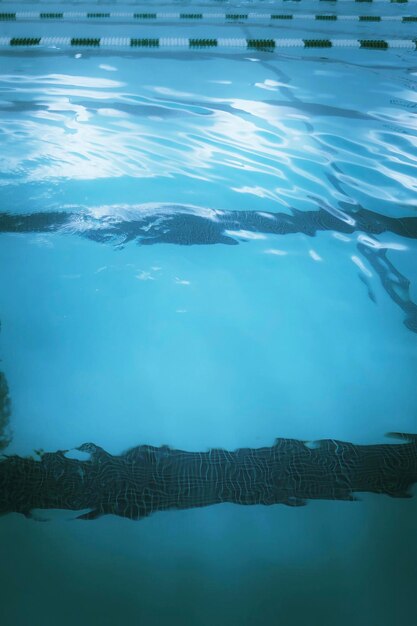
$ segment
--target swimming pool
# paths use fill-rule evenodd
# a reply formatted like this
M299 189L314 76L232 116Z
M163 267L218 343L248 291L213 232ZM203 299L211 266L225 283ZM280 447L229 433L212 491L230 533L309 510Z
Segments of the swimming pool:
M138 444L202 451L271 446L277 436L311 442L329 438L361 444L384 443L386 431L416 433L417 316L416 267L416 53L412 47L372 50L355 47L251 46L248 41L413 41L414 22L269 17L278 14L399 17L416 15L414 3L339 3L323 10L322 3L225 3L117 6L118 13L216 13L225 17L184 18L76 17L40 18L41 13L60 13L59 4L19 5L20 10L39 14L4 20L2 27L0 121L2 133L0 271L1 367L11 395L9 454L33 455L33 451L71 449L91 440L114 456ZM0 616L3 624L202 624L353 624L410 626L417 621L413 597L416 577L415 500L360 493L360 502L316 500L304 506L239 507L232 504L157 513L137 523L107 514L92 522L76 522L69 511L36 512L52 521L44 525L14 513L2 517L3 549ZM9 46L11 38L66 37L66 43ZM130 39L186 40L185 45L131 46ZM126 38L130 44L80 45L71 39ZM190 40L245 40L245 45L190 46ZM78 2L71 12L112 13L116 8L96 9ZM0 14L18 11L2 2Z

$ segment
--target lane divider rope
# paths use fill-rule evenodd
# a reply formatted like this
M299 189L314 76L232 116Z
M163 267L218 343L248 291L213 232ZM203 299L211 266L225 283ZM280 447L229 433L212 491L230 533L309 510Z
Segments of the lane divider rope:
M287 39L206 38L186 38L170 37L148 38L112 37L15 37L0 37L0 48L7 48L12 49L29 47L68 48L112 48L149 49L172 47L191 49L243 48L249 50L271 51L282 48L357 48L383 50L394 48L417 49L417 39L303 39L299 38Z
M178 20L182 22L198 22L202 20L223 20L228 23L245 22L264 20L275 22L281 20L304 20L333 21L342 20L372 22L395 21L404 23L411 22L417 22L417 15L408 15L404 16L396 15L389 16L359 15L310 14L294 13L290 14L268 13L196 13L160 12L156 13L150 12L142 13L122 12L100 13L78 12L42 12L18 11L16 12L0 12L0 21L26 21L35 20L50 21L81 20L92 21L103 20L111 22L126 20L131 20L135 23L140 22L152 23L156 21Z

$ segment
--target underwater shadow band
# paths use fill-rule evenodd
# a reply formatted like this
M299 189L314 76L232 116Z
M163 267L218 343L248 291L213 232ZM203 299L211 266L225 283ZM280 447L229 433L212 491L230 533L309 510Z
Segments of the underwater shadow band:
M77 518L90 520L108 514L138 520L158 511L202 507L226 502L242 505L264 505L283 504L294 507L304 506L308 500L357 500L356 494L365 492L388 495L397 498L411 498L410 488L417 480L417 435L392 433L404 441L396 444L359 445L330 439L309 443L294 439L277 439L272 447L243 448L232 451L213 449L207 452L194 452L144 445L133 448L120 455L112 455L93 443L82 444L77 450L89 453L89 460L67 458L64 451L40 454L40 460L13 455L0 460L0 514L16 512L31 518L33 509L90 510Z
M292 208L291 213L248 211L220 211L177 205L155 205L152 209L132 210L120 215L116 214L96 216L90 212L39 212L26 214L0 213L0 233L30 233L67 232L79 235L97 242L121 245L134 241L142 245L165 243L181 245L239 244L239 236L246 232L270 235L282 235L300 233L313 237L319 232L328 231L347 234L358 232L373 235L392 233L406 238L417 239L417 217L390 217L362 208L349 213L335 208L301 211Z

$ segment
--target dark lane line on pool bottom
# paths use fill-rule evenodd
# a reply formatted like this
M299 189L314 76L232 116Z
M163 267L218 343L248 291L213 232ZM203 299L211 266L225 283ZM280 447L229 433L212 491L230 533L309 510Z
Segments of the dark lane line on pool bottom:
M410 487L417 481L417 435L391 433L405 441L398 444L360 445L329 439L312 442L279 438L271 447L243 448L232 451L212 449L207 452L194 452L144 445L133 448L120 455L112 455L92 443L83 444L75 450L90 454L88 460L68 458L63 450L50 453L38 452L39 459L7 455L0 463L0 514L16 512L31 518L33 509L63 509L77 511L90 509L77 518L91 520L107 513L136 520L162 510L202 507L226 502L244 505L264 505L283 504L294 507L304 506L308 500L355 500L358 492L384 494L397 498L410 498Z

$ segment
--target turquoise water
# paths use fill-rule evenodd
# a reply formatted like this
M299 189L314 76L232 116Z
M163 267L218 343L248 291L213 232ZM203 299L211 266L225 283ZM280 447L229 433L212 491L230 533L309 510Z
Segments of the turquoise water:
M417 302L416 239L390 232L374 235L360 229L347 235L341 226L364 209L390 218L415 217L417 67L412 53L326 52L325 58L314 51L284 55L261 53L232 54L50 55L5 55L1 57L0 126L2 133L1 212L10 215L50 215L49 227L0 235L0 273L1 365L10 387L12 442L6 451L26 455L37 449L73 448L90 439L115 454L141 442L193 450L269 446L277 436L313 440L330 437L358 443L380 443L387 431L416 432L417 333L405 323L410 304ZM229 625L242 624L414 626L417 622L414 594L417 572L416 501L364 494L359 502L311 502L304 508L221 505L204 509L161 512L139 522L107 516L90 523L72 520L72 513L52 511L46 524L13 514L0 518L2 540L0 619L4 625L134 624ZM241 227L227 230L235 245L207 243L190 231L186 242L139 245L126 234L137 216L148 215L150 231L157 222L167 229L178 213L209 220L232 211ZM340 219L341 229L280 235L245 228L244 213L302 215L321 209ZM382 251L394 268L378 272L361 246ZM116 236L97 237L109 224L121 226ZM63 227L55 226L57 210L72 216Z

